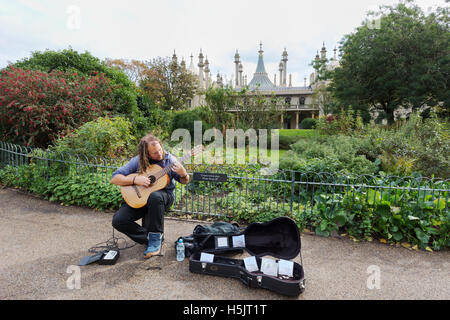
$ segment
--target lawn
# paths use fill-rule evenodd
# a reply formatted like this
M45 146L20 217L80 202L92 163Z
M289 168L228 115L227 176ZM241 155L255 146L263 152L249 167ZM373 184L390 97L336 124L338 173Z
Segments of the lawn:
M291 136L307 138L314 136L316 134L316 130L312 129L279 129L279 135L282 136Z
M279 150L275 150L279 153L277 154L273 154L273 162L278 163L278 159L281 159L284 155L290 148L289 147L290 144L294 143L300 139L307 139L317 134L317 131L312 129L279 129ZM255 163L255 161L250 161L250 155L255 155L258 159L258 163L261 163L259 156L259 147L255 148L250 148L247 144L245 150L245 151L239 148L234 147L234 155L236 163L242 164L245 162L246 164ZM211 154L212 151L209 152L205 152L203 156L203 163L210 163L214 162L211 157L214 157L214 153ZM269 142L267 153L267 158L271 159L272 155L272 151L270 148L270 144ZM223 150L223 162L226 162L226 148L224 145Z

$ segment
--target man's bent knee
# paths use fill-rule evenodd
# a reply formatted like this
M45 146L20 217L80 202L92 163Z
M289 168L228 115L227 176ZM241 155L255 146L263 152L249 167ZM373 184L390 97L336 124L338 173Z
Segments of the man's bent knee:
M120 224L120 220L117 216L117 214L115 214L112 219L112 223L113 229L114 227L117 231L120 227L121 223Z
M161 191L156 191L152 193L151 193L148 199L147 203L151 203L156 204L164 203L164 198Z

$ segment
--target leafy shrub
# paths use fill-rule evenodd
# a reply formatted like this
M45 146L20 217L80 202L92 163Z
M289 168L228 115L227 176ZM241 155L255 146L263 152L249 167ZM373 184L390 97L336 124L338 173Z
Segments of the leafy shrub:
M0 170L0 180L2 184L8 187L15 187L31 191L32 192L43 195L47 192L46 181L46 177L45 170L35 164L30 164L17 167L8 166Z
M429 177L433 176L448 179L450 175L450 158L446 155L450 154L450 133L448 123L437 118L435 113L431 112L429 118L425 119L421 118L418 113L411 114L409 119L396 122L393 126L368 125L363 128L359 123L358 117L351 119L352 113L348 111L342 115L321 118L318 123L317 130L322 136L312 136L307 140L301 140L292 146L296 157L286 154L280 163L284 169L307 169L309 160L314 162L311 166L311 170L316 170L318 162L323 163L339 161L338 169L356 174L370 174L377 173L380 169L389 174L402 175L410 175L417 173ZM301 164L297 163L298 159L306 159ZM337 167L331 166L329 172ZM325 165L319 165L322 169Z
M368 174L374 174L378 172L378 163L372 162L362 155L358 155L359 145L359 139L342 135L336 136L315 137L307 140L300 140L291 146L293 152L287 152L280 160L280 168L283 169L305 172L335 172L350 173L355 175Z
M289 150L291 145L295 143L299 140L301 139L301 137L295 136L284 136L280 135L279 138L279 148L285 150ZM269 134L268 136L270 137Z
M136 153L136 147L137 143L136 139L132 134L132 126L128 119L121 117L107 118L101 117L95 120L85 123L73 132L66 136L57 140L55 144L51 149L58 152L81 154L98 157L109 158L127 158Z
M211 116L210 110L206 107L198 107L193 109L180 111L176 112L172 122L172 130L181 129L187 129L191 135L193 142L194 134L194 121L202 121L202 135L206 129L212 128L211 127L209 120Z
M59 71L54 71L49 74L44 72L11 68L0 72L0 125L2 133L2 139L27 146L46 147L60 137L64 136L82 124L96 118L112 107L111 84L102 74L86 78L74 73L63 73Z
M110 210L118 209L123 202L123 199L118 186L111 184L98 183L93 175L79 176L75 176L71 175L66 177L53 177L48 181L46 197L51 201L58 202L67 205L74 205L88 207L98 210L112 209Z
M394 127L388 130L377 130L377 137L372 138L383 152L384 168L387 170L393 169L398 170L399 166L404 166L399 172L419 172L423 175L428 176L432 175L446 179L450 177L450 160L448 156L450 153L450 146L449 131L445 124L439 120L433 111L428 119L423 119L416 113L411 114L409 119L401 122L397 122Z
M316 128L317 120L312 118L306 118L302 120L300 124L300 128L305 129L314 129Z
M357 112L356 117L353 110L350 108L346 110L342 110L339 114L335 115L323 116L318 119L316 124L316 128L321 134L330 135L340 134L351 135L360 132L363 128L363 121L359 111Z
M172 130L172 121L175 113L169 110L164 110L160 107L146 95L138 96L138 106L140 110L145 118L145 127L147 132L135 136L139 137L144 135L148 132L151 132L162 140L170 139L170 134Z
M57 202L66 205L73 205L89 207L97 210L114 209L119 208L123 201L119 187L112 184L106 184L97 182L99 178L94 174L79 175L73 174L62 176L56 174L49 176L46 168L32 164L18 167L9 166L0 170L0 182L6 186L11 187L15 187L38 194L51 201Z
M86 78L102 74L107 78L112 85L111 91L113 112L131 116L130 119L139 117L139 111L137 108L137 91L133 82L128 78L126 74L119 69L108 67L106 63L98 58L93 56L87 51L80 53L70 48L59 51L47 50L43 52L38 51L32 52L31 57L20 60L13 64L11 68L16 68L36 70L46 73L50 73L60 71L65 74L78 74Z
M291 145L298 141L302 139L308 139L317 135L315 130L307 129L280 129L278 130L279 136L279 148L285 150L289 150ZM269 142L272 135L268 134Z
M430 194L425 196L418 202L416 191L400 191L398 197L393 198L386 192L382 194L378 191L373 189L369 189L364 192L348 192L345 196L342 202L347 211L349 218L347 228L350 234L361 237L360 226L362 220L370 218L369 223L365 222L366 227L365 238L369 235L392 242L408 242L414 244L423 249L430 246L437 250L450 246L450 240L449 236L450 224L449 213L445 210L446 204L445 195L439 198L435 198ZM402 199L400 204L399 199Z
M413 173L414 165L417 159L409 159L406 157L398 156L400 157L395 157L391 154L385 151L378 157L381 161L381 166L384 172L388 172L395 175L402 176L409 176Z

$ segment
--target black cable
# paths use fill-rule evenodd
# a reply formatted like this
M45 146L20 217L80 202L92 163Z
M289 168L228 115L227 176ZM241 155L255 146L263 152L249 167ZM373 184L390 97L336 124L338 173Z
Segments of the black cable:
M127 242L125 238L121 237L116 237L114 234L114 227L112 230L112 238L111 238L104 242L99 243L89 249L88 252L93 253L106 252L110 250L119 250L119 251L128 249L133 247L137 244L135 243L131 245L127 246ZM125 241L125 246L121 248L119 244L120 239L121 240Z

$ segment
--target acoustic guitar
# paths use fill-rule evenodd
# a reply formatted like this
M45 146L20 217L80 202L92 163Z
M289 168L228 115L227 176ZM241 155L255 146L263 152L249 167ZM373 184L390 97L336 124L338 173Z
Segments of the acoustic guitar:
M135 173L128 175L129 177L145 176L149 178L151 183L148 187L137 185L120 186L120 190L123 198L128 205L133 208L140 208L146 205L148 199L152 192L163 189L170 183L170 179L168 173L176 163L172 163L164 168L156 164L151 165L143 174ZM203 152L204 147L201 145L194 148L187 154L182 157L178 162L182 163L191 157Z

